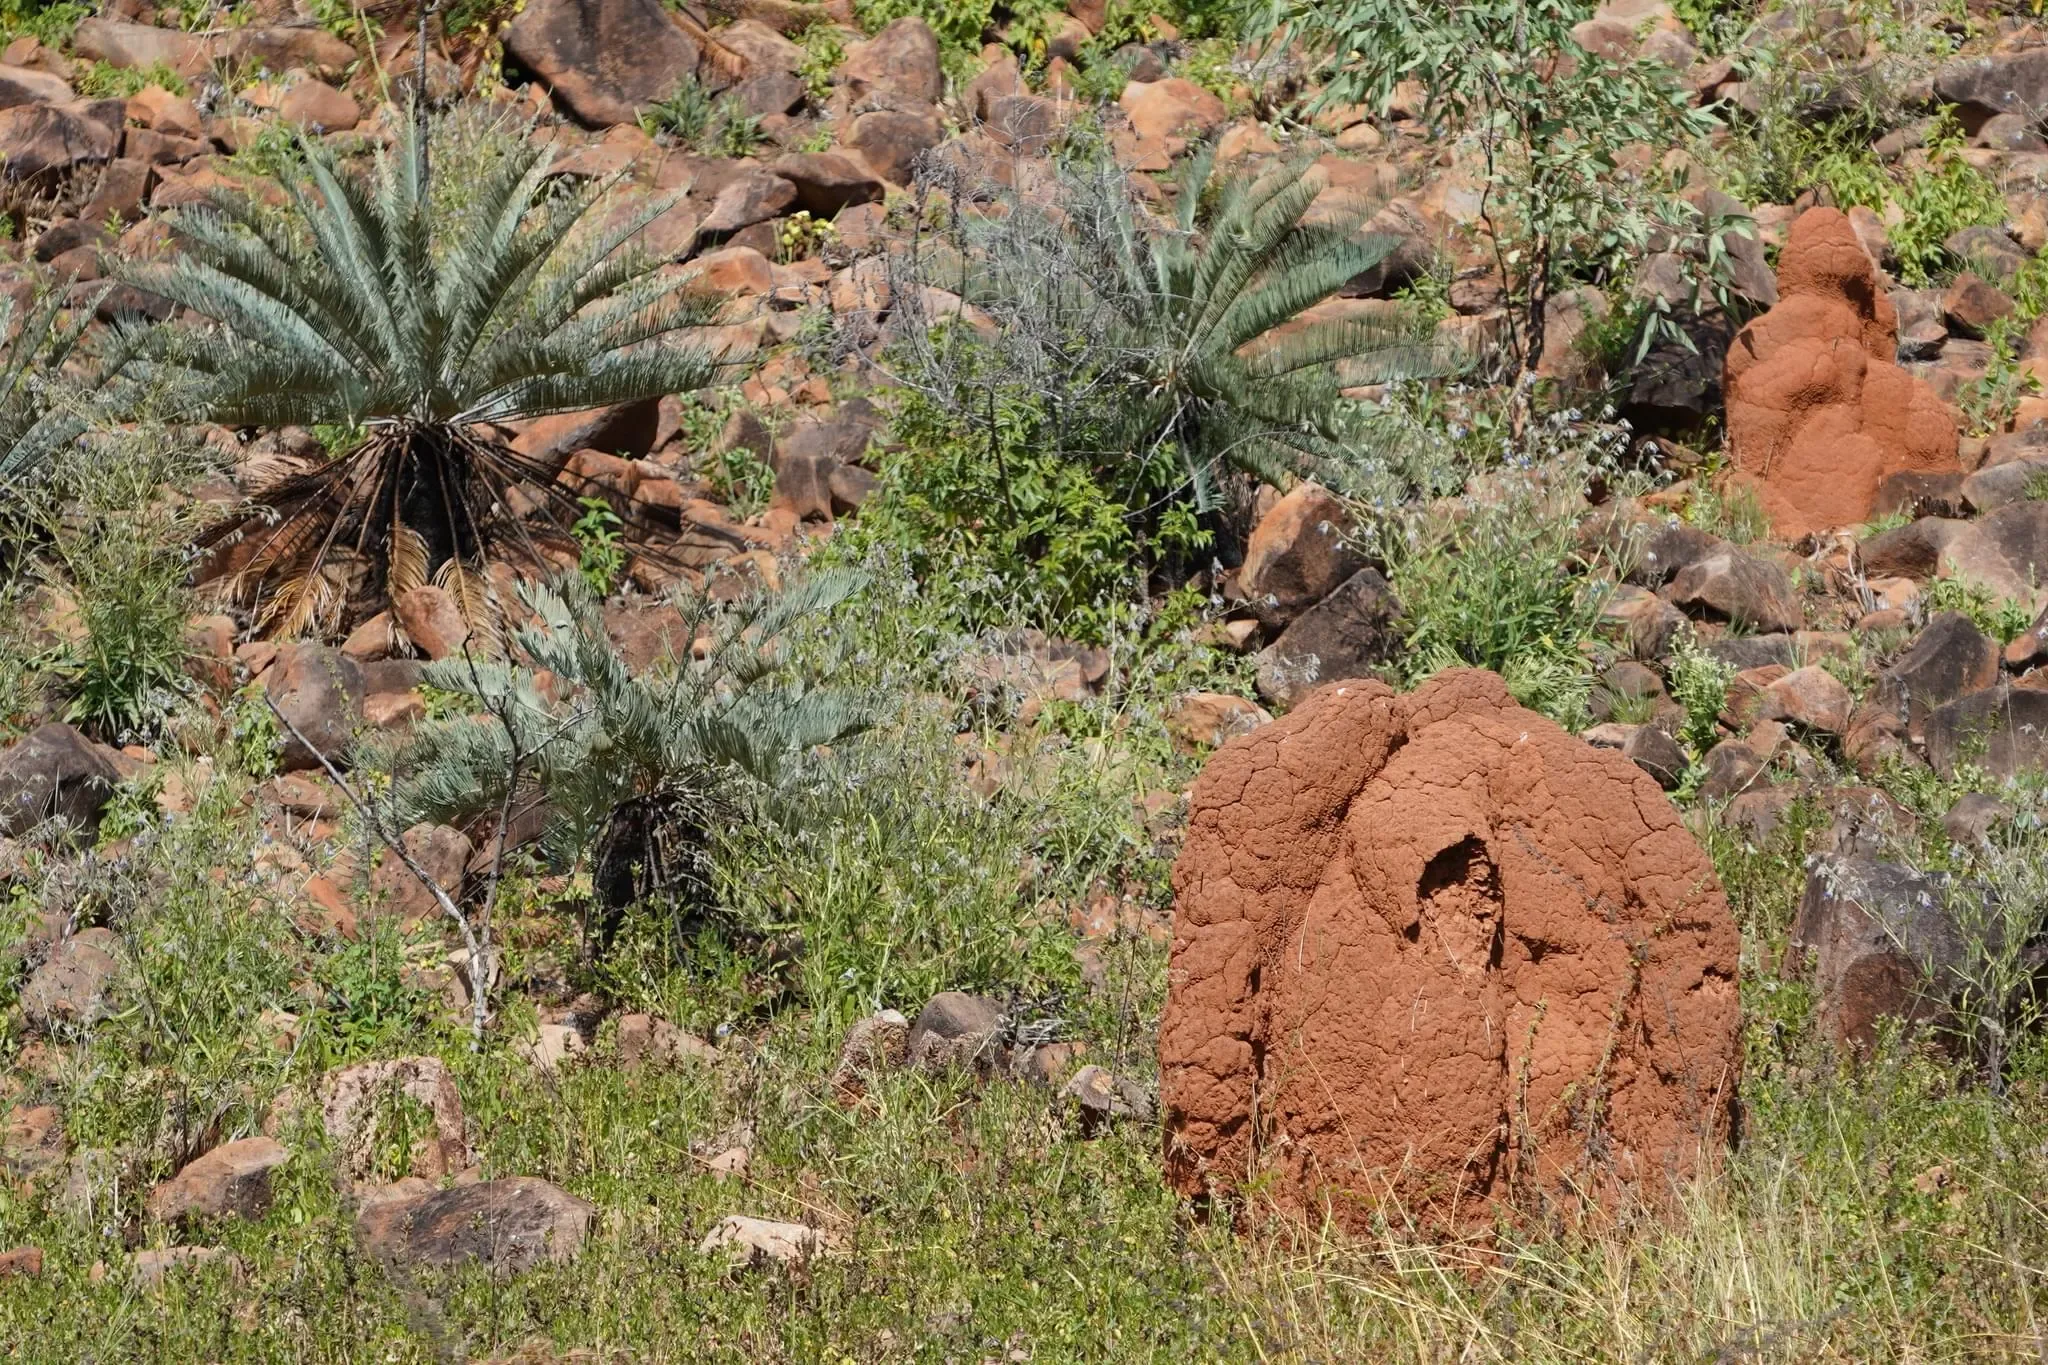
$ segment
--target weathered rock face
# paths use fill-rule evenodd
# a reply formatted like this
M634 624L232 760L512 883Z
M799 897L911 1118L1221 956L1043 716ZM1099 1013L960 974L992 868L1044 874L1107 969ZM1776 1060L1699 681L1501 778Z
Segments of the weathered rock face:
M596 127L635 121L642 107L672 95L683 77L695 73L701 55L697 44L672 21L658 0L535 0L524 8L505 32L506 51L541 78L577 119Z
M322 757L337 764L344 763L362 717L363 680L361 666L340 651L316 644L294 644L283 647L264 679L265 690L296 734L286 731L280 759L284 771L301 771L320 767Z
M595 1213L594 1207L542 1179L516 1177L468 1184L370 1204L358 1217L358 1235L365 1248L382 1259L407 1264L446 1266L475 1261L499 1273L518 1273L541 1263L570 1261L582 1246Z
M1968 940L1948 911L1952 880L1947 875L1922 873L1866 856L1824 858L1812 870L1789 937L1795 950L1813 953L1819 1022L1836 1041L1867 1047L1875 1041L1881 1020L1895 1016L1908 1024L1941 1016L1952 992L1964 983L1957 970L1969 952ZM1966 891L1982 902L1982 887Z
M88 835L97 830L100 813L113 794L119 778L113 764L70 725L52 722L40 727L0 755L0 835L16 836L53 817Z
M1352 527L1345 506L1335 495L1313 483L1302 483L1277 502L1254 527L1238 577L1243 593L1276 623L1284 624L1326 597L1363 566L1363 560L1347 539Z
M229 1142L197 1158L151 1192L147 1204L151 1216L166 1221L231 1215L251 1219L260 1218L272 1203L272 1172L289 1160L289 1152L274 1139L260 1135Z
M1160 1059L1168 1180L1186 1195L1264 1175L1280 1205L1310 1213L1329 1192L1337 1220L1363 1228L1383 1194L1445 1225L1488 1217L1491 1199L1652 1192L1711 1158L1731 1134L1740 1059L1736 928L1709 863L1650 776L1616 751L1598 751L1513 701L1496 675L1457 669L1404 696L1372 681L1329 685L1287 717L1221 749L1195 787L1185 848L1175 868L1176 918Z
M48 172L60 172L81 164L105 162L115 157L121 147L122 102L117 101L78 101L67 105L22 104L0 111L0 157L4 157L4 178L11 181L34 178Z
M96 927L84 929L60 942L22 988L19 1002L25 1021L33 1028L50 1034L88 1028L108 1013L108 997L119 973L119 940L110 929Z
M1728 352L1725 376L1729 446L1740 480L1753 488L1778 534L1788 536L1866 522L1874 514L1880 482L1896 472L1956 470L1958 435L1955 414L1926 383L1906 373L1895 362L1897 315L1847 217L1835 209L1812 209L1795 221L1779 261L1779 304L1743 328Z

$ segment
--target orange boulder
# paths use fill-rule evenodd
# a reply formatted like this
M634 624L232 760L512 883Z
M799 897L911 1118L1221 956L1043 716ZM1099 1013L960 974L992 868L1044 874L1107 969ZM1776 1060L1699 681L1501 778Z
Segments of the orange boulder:
M1609 1208L1710 1164L1732 1135L1740 1059L1737 930L1710 863L1653 779L1618 752L1598 750L1513 701L1495 674L1457 669L1404 696L1370 680L1327 685L1291 714L1223 746L1196 784L1185 848L1174 870L1175 922L1160 1063L1168 1181L1187 1196L1259 1185L1282 1207L1365 1231L1385 1197L1426 1224L1455 1229L1491 1218L1495 1201L1569 1209L1587 1197Z
M1896 364L1897 315L1847 216L1832 208L1814 208L1793 223L1778 266L1779 303L1741 329L1726 356L1725 383L1728 441L1737 482L1754 490L1777 535L1791 537L1871 520L1880 483L1896 472L1957 470L1957 416L1930 386Z

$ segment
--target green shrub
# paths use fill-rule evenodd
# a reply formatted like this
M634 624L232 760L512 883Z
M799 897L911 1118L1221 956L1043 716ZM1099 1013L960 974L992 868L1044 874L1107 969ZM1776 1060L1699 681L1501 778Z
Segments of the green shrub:
M68 592L75 603L81 639L63 649L54 667L66 695L66 719L103 739L121 744L153 738L190 687L185 673L187 620L194 606L187 549L203 522L204 503L171 504L162 499L161 486L191 472L194 457L159 436L111 437L88 468L72 471L65 515L50 520L53 588Z
M991 398L992 430L963 430L944 406L918 393L907 396L898 409L877 492L843 538L845 551L859 559L882 547L900 557L924 588L967 631L984 631L1024 622L1073 639L1098 642L1145 588L1129 510L1106 490L1084 463L1064 458L1053 441L1042 405L1035 396L1007 390Z
M1064 10L1062 0L855 0L854 11L861 28L870 33L897 19L907 17L921 18L931 27L938 40L942 65L956 81L969 77L977 66L985 32L1001 28L1009 45L1029 57L1035 51L1042 56L1046 40L1055 33Z
M1968 434L1985 435L2005 430L2013 420L2022 399L2038 391L2039 383L2031 371L2021 367L2020 354L2026 333L2025 323L2018 313L1994 320L1986 329L1984 339L1991 353L1986 373L1960 387L1955 400Z
M1901 278L1909 285L1922 288L1951 262L1944 244L1947 238L1963 228L2001 224L2006 217L2006 202L1995 181L1962 158L1963 134L1951 110L1943 112L1927 142L1929 166L1912 174L1896 192L1896 201L1904 216L1901 223L1887 231L1892 248L1898 258Z
M103 61L95 61L78 73L74 80L74 86L81 95L92 98L126 98L152 86L157 86L177 95L186 94L187 84L172 68L160 62L144 67L115 67Z
M0 40L9 41L25 36L37 38L45 47L60 51L69 46L72 34L77 24L93 15L95 7L70 0L0 0Z
M1584 11L1563 0L1494 0L1417 7L1406 0L1288 0L1266 12L1267 34L1302 52L1312 62L1313 110L1349 103L1384 110L1402 83L1421 83L1429 116L1449 130L1485 129L1487 186L1510 294L1507 350L1524 375L1533 373L1542 353L1549 298L1573 280L1621 277L1662 239L1699 235L1700 214L1676 193L1680 184L1660 171L1636 173L1627 166L1639 146L1685 148L1702 143L1719 125L1659 63L1585 61L1571 31ZM1732 313L1736 303L1725 251L1683 252L1696 289ZM1645 318L1658 327L1641 348L1685 336L1675 321L1652 311Z
M1409 516L1402 535L1383 538L1391 585L1401 606L1406 648L1402 665L1412 681L1458 665L1488 668L1500 674L1519 701L1573 727L1584 723L1592 676L1588 647L1610 587L1602 578L1614 568L1602 555L1582 549L1578 530L1589 463L1580 452L1485 475L1485 486L1454 503ZM1549 435L1574 440L1559 421Z
M1684 520L1689 524L1740 545L1752 544L1770 538L1770 523L1753 489L1743 485L1731 484L1723 477L1718 460L1710 460L1708 466L1696 476L1692 492L1685 505Z
M350 43L374 44L385 35L382 24L368 14L360 0L309 0L310 16L327 32ZM459 32L453 21L457 17L451 14L448 32Z
M737 98L730 94L714 95L693 75L683 77L672 95L647 107L640 120L641 126L650 136L666 134L685 146L709 156L747 157L762 139L760 118L749 114Z
M0 492L7 495L0 503L11 515L22 511L25 496L54 481L86 471L76 458L77 442L111 400L132 352L132 347L118 342L95 353L86 336L93 308L66 309L64 293L52 289L21 312L10 297L0 305L0 411Z
M1929 614L1951 611L1959 612L1969 617L1980 630L2003 643L2009 643L2031 624L2033 614L2026 602L1999 597L1988 587L1972 580L1950 577L1940 577L1928 581L1922 600L1924 610Z
M1669 672L1672 698L1684 709L1687 718L1683 737L1698 752L1710 748L1719 736L1718 717L1726 705L1728 688L1737 670L1701 649L1688 631L1676 644Z

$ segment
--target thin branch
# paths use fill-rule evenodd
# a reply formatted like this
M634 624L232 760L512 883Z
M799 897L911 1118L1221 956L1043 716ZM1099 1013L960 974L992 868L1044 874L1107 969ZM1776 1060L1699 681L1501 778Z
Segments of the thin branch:
M471 923L441 883L409 852L376 811L356 792L323 750L313 745L265 691L265 704L291 737L315 756L328 776L380 840L432 896L445 915L455 923L469 953L471 989L473 1047L480 1050L487 1019L488 964Z

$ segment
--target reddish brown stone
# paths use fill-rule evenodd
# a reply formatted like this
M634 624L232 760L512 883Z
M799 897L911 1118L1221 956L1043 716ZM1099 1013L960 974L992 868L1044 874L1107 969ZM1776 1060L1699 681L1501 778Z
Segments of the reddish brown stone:
M1176 918L1160 1055L1168 1180L1185 1195L1256 1179L1284 1207L1320 1217L1325 1195L1339 1225L1366 1230L1383 1196L1430 1222L1458 1227L1492 1216L1491 1200L1612 1200L1630 1188L1653 1195L1715 1154L1729 1139L1740 1063L1737 931L1710 864L1652 778L1617 752L1596 750L1513 702L1495 675L1447 671L1407 697L1371 681L1332 684L1287 717L1223 747L1195 786L1185 850L1175 868Z
M262 1217L272 1203L272 1172L290 1157L284 1146L268 1136L255 1136L224 1144L197 1158L151 1192L147 1204L151 1217L165 1221L233 1215L250 1220Z
M1352 526L1342 501L1316 484L1303 483L1275 504L1253 530L1239 574L1240 590L1265 614L1281 624L1290 621L1341 585L1364 564L1346 538Z

